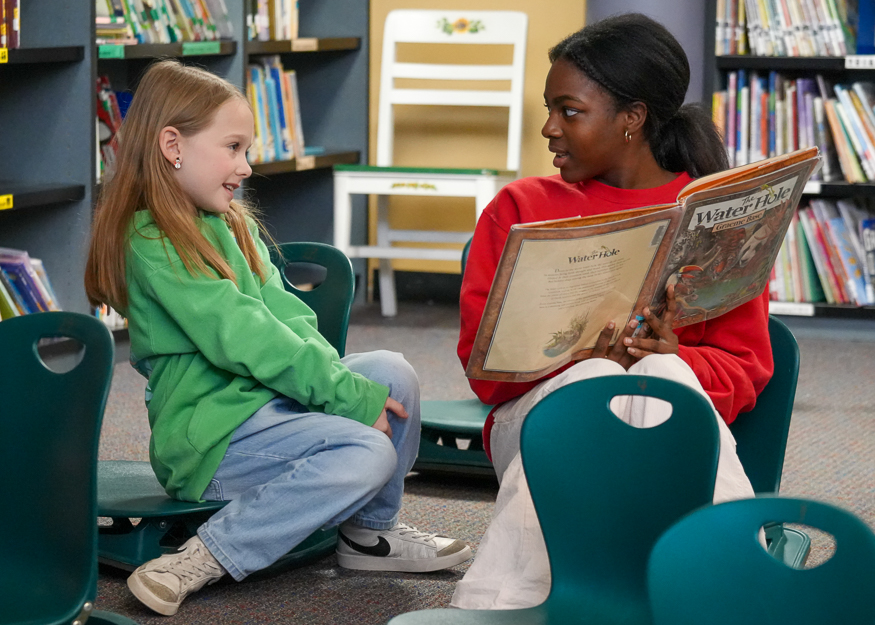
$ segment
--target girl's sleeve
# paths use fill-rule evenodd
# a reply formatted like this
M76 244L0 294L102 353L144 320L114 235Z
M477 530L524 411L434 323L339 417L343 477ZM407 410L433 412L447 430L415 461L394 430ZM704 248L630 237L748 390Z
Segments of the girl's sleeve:
M377 420L388 396L389 389L352 372L340 362L337 353L316 330L315 314L304 303L290 294L281 299L275 288L282 289L278 273L273 271L264 287L269 295L270 309L263 300L242 293L231 280L194 277L178 262L153 270L141 278L142 288L148 294L153 305L162 308L191 343L192 351L197 350L215 366L236 375L248 377L315 410L343 416L371 425ZM152 345L155 354L161 352L161 345Z
M471 356L473 345L508 232L493 219L493 210L487 209L482 215L476 227L465 268L460 297L460 335L457 350L463 368L467 368ZM536 386L541 380L523 383L477 380L469 378L470 387L482 402L489 405L495 405L522 395ZM515 202L510 194L499 192L492 204L495 210L516 214Z
M768 329L768 293L764 291L762 295L714 319L682 329L679 333L679 356L691 367L722 418L728 423L734 421L737 415L753 408L757 397L771 378L774 368Z

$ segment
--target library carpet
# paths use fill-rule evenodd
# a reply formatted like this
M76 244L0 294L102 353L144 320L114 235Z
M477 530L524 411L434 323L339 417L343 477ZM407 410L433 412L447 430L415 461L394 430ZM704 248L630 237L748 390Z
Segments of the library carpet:
M788 320L800 343L802 365L783 476L782 494L824 500L851 510L875 529L875 386L875 324L858 326L852 334L836 322L826 330L816 325L796 327ZM350 571L337 567L333 554L309 566L251 578L239 584L227 578L192 595L170 621L148 610L130 595L125 584L126 573L102 566L96 603L98 609L112 610L145 625L173 622L198 625L249 624L378 625L403 612L448 605L455 583L462 577L469 563L429 575ZM403 352L418 372L424 400L472 397L454 351L458 332L458 307L450 302L400 302L396 319L381 318L378 304L355 307L349 333L348 352L387 349ZM490 520L497 485L494 480L410 475L407 480L402 520L423 529L463 539L476 548ZM142 401L144 382L126 363L117 365L102 435L101 459L148 459L148 426ZM829 536L811 529L813 547L809 566L828 559L833 549Z

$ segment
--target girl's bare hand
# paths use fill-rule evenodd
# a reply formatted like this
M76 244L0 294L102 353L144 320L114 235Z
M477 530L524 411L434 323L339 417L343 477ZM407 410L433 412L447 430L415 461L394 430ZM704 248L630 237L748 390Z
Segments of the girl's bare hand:
M678 339L672 327L677 311L677 305L674 292L674 285L670 285L666 292L666 308L661 317L654 314L649 308L645 308L643 312L645 318L645 322L651 329L650 335L624 338L624 342L627 352L638 360L650 354L678 354Z
M391 439L392 437L392 430L388 420L388 411L390 411L397 417L406 419L409 415L401 403L389 397L386 402L382 411L376 422L371 426L384 433Z
M590 358L606 358L619 363L624 369L628 369L637 359L627 348L625 342L634 332L640 323L634 319L623 328L613 346L609 345L614 334L615 326L613 321L607 323L600 333Z

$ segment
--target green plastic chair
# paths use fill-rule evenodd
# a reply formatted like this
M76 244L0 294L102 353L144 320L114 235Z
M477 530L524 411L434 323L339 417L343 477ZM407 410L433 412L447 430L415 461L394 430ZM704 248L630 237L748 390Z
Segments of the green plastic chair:
M769 333L775 365L773 376L758 398L753 410L739 415L729 427L737 443L736 451L756 494L779 493L784 460L800 364L799 350L795 338L785 324L775 317L769 317ZM811 542L807 534L797 529L785 527L778 523L769 523L766 528L766 536L769 552L793 568L802 568L809 554Z
M875 603L870 595L875 585L875 535L866 524L849 512L821 502L773 497L761 497L710 506L695 512L680 521L660 538L653 550L648 567L648 584L655 625L772 625L776 624L821 625L825 623L875 624ZM832 558L814 569L799 570L789 567L767 555L757 540L758 529L768 522L777 520L800 523L819 528L835 536L836 549Z
M169 497L158 482L148 462L126 461L105 461L99 463L99 515L111 519L111 525L100 526L99 561L131 571L145 562L177 548L195 533L198 527L226 503L221 501L196 503L176 500ZM337 249L325 244L296 242L277 245L269 249L272 261L281 272L285 288L295 294L316 312L320 331L343 357L354 291L353 274L350 260ZM280 560L275 566L287 568L306 564L334 552L338 530L331 528L318 530ZM302 290L293 285L287 273L298 273L294 282L322 282L310 290ZM142 519L135 526L130 519Z
M516 610L427 610L405 614L390 620L391 625L526 624L550 624L651 625L646 583L646 566L650 552L660 535L681 517L713 500L719 444L718 428L707 399L682 384L653 377L622 375L580 381L558 389L538 403L526 418L521 435L522 460L549 554L552 586L548 599L538 607ZM609 402L616 395L646 395L670 401L673 412L668 420L654 428L638 429L619 420L610 409ZM581 416L581 405L589 407Z
M344 357L351 309L354 296L354 273L350 260L337 248L323 243L309 242L292 242L270 247L271 260L279 268L285 289L296 295L316 312L320 333L339 351L340 357ZM298 287L303 283L318 284L311 289L305 291ZM296 274L294 284L289 274Z
M96 471L100 428L113 370L114 350L112 336L103 323L93 317L69 312L44 312L0 321L0 473L5 477L0 484L0 498L4 503L4 512L0 516L0 625L25 624L56 625L87 622L100 624L135 625L131 620L109 612L94 610L97 575L96 542ZM64 373L56 361L54 371L47 366L37 351L38 340L47 337L71 337L84 347L82 358L75 367Z

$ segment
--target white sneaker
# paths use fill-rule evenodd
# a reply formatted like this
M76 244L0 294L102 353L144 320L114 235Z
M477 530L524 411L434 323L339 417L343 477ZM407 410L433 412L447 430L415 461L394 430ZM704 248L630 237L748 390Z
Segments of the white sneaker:
M382 571L423 572L440 570L456 565L469 559L473 555L469 546L459 540L422 532L413 527L400 523L387 530L376 530L359 526L348 521L340 525L336 552L339 566L349 569Z
M131 591L143 604L162 615L170 616L176 613L183 600L190 594L200 589L205 585L214 583L226 573L198 536L194 536L181 546L177 553L166 554L144 564L135 570L127 580L127 585Z

